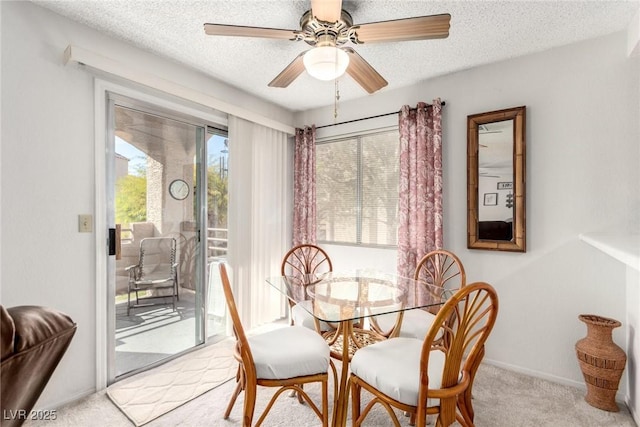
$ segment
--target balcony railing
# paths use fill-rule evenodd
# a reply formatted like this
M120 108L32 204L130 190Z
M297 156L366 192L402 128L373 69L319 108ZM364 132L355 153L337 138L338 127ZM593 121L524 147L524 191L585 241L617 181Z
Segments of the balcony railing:
M130 228L120 228L121 232L121 243L130 243L134 241L133 230Z
M207 253L209 258L214 257L227 255L228 233L228 229L224 228L207 228ZM130 228L121 228L121 243L130 243L134 241L133 230Z
M227 254L228 234L228 229L224 228L207 228L207 246L208 256L211 257L222 256Z

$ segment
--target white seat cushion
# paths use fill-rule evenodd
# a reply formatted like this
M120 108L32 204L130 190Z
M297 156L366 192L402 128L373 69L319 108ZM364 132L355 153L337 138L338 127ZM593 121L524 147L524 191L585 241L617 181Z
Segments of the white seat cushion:
M360 349L355 353L350 364L351 371L360 378L386 395L403 403L413 406L417 406L420 376L420 359L423 341L413 338L400 337L389 339ZM445 358L444 353L438 350L432 350L429 359L429 388L439 388L441 384L441 378Z
M285 379L328 372L330 358L328 345L322 337L312 330L301 326L291 326L278 329L259 335L248 337L248 341L253 357L258 379Z
M405 310L404 313L399 335L400 337L415 338L420 340L424 340L436 316L430 312L420 309ZM397 320L398 313L392 313L375 316L378 324L383 332L389 332L393 327ZM436 338L439 338L440 332Z
M314 319L313 315L309 312L312 310L312 300L306 300L296 303L291 309L291 314L294 324L296 325L305 327L309 329L315 330ZM320 321L320 327L321 331L328 331L334 329L327 322Z
M412 337L420 340L424 340L436 317L436 315L421 309L405 310L401 329L400 336L405 337Z

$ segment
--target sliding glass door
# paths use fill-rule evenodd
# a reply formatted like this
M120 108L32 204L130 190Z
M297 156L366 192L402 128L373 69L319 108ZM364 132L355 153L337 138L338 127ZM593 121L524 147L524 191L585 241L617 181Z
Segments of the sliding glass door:
M226 186L219 180L226 175L222 163L208 161L206 151L213 136L212 127L195 119L113 95L109 107L110 119L107 188L111 191L107 216L112 228L112 252L108 264L113 321L109 367L109 383L167 360L205 342L208 338L224 333L224 315L220 315L208 287L208 272L212 259L223 259L226 246L226 210ZM167 281L161 260L165 257L173 257L169 265L176 271ZM171 283L172 277L177 286L154 286L153 281ZM214 192L221 199L211 203L211 184L216 186ZM218 181L212 180L209 170L216 167ZM225 133L219 130L215 142ZM216 322L209 321L215 314L219 317Z

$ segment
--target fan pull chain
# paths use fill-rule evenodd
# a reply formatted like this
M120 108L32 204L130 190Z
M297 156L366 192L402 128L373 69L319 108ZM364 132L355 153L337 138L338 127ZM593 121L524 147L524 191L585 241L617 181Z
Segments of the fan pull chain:
M334 82L335 82L335 88L334 107L334 123L337 118L338 114L338 103L340 98L339 87L339 83L337 77Z

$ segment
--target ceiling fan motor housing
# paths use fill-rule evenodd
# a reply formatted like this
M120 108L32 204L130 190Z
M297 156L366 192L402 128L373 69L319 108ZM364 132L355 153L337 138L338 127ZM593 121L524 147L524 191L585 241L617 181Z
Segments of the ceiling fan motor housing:
M346 11L342 9L340 20L335 22L328 22L320 20L313 16L312 11L308 10L301 18L300 23L302 38L307 44L318 47L327 46L339 46L343 45L349 41L353 41L354 28L352 16Z

